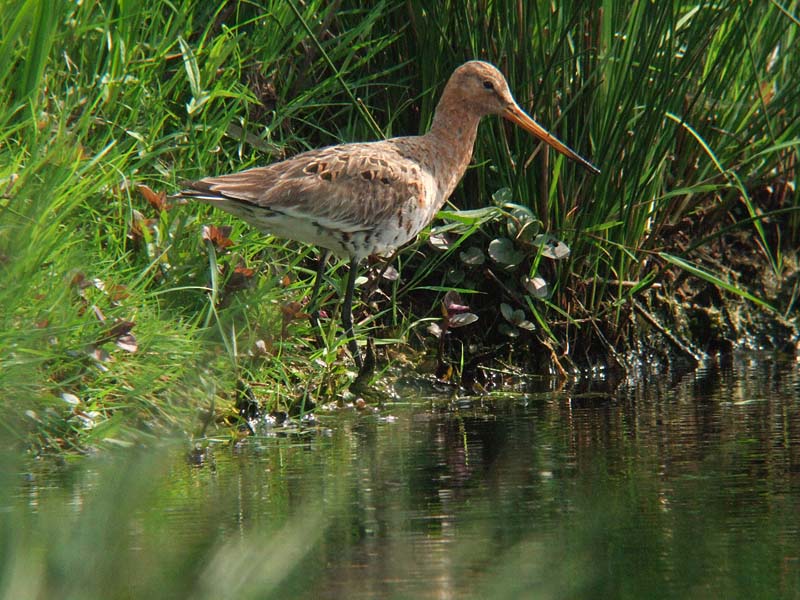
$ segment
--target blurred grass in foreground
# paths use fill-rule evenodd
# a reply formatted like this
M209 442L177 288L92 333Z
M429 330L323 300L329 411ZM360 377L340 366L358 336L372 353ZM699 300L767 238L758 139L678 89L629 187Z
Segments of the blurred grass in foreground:
M687 260L659 246L664 229L697 217L699 203L735 215L758 243L765 261L780 275L784 250L799 246L800 222L795 185L800 119L796 3L575 3L556 8L549 2L467 2L454 6L387 2L364 8L347 3L147 2L52 3L29 0L3 3L0 12L0 387L4 392L2 424L13 439L37 449L78 449L104 441L122 444L172 428L198 433L223 403L227 413L237 378L249 374L266 385L257 392L272 407L287 408L307 391L322 397L346 382L348 364L332 318L325 350L317 349L303 319L292 320L291 304L308 295L312 250L257 234L240 222L200 206L170 207L147 202L136 186L143 184L158 192L175 190L178 180L266 163L312 147L426 130L440 89L454 67L475 56L495 62L508 76L517 99L550 129L603 169L599 178L538 149L535 141L490 119L482 126L472 169L453 201L461 208L486 206L495 190L510 186L512 201L532 208L542 229L567 240L573 252L550 279L555 291L547 302L527 301L532 319L545 326L550 318L580 310L615 326L627 323L623 308L654 281L660 268ZM388 335L403 338L422 315L402 314L393 304ZM775 191L774 212L783 222L776 235L772 214L756 207L751 194L768 186ZM735 290L712 265L691 264L721 289ZM204 224L230 224L222 245L202 234ZM493 237L491 223L480 234ZM439 313L436 301L424 309Z
M317 428L277 428L236 445L219 443L196 449L182 439L121 451L108 451L64 464L0 453L0 598L425 598L429 597L554 598L796 598L800 579L797 472L800 411L797 363L751 357L678 376L674 372L610 393L564 393L545 381L532 393L458 401L431 396L423 407L398 401L375 415L343 410L321 416Z

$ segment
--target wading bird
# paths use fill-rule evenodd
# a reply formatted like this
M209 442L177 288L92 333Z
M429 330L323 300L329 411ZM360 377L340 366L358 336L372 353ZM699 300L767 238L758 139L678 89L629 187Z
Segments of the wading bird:
M516 124L593 173L600 173L597 168L549 133L518 106L504 77L498 69L486 62L470 61L457 68L448 80L436 109L430 130L424 135L392 138L382 141L343 144L305 152L280 162L231 174L205 178L188 184L175 196L203 201L239 217L265 233L318 246L322 248L310 301L313 322L316 326L316 300L329 251L350 259L350 270L342 307L342 320L350 351L358 368L362 370L364 365L353 333L352 302L359 263L371 254L386 255L413 239L435 216L461 179L471 159L479 122L484 115L497 114Z

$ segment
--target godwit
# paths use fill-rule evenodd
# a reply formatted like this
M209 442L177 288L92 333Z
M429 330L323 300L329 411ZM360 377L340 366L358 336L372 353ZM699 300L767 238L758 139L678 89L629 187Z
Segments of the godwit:
M350 350L359 369L364 366L353 334L352 301L359 262L373 254L386 255L414 238L434 217L461 179L470 161L480 119L488 114L497 114L516 124L595 174L600 172L597 168L550 134L518 106L503 75L493 65L480 61L470 61L457 68L447 82L435 112L430 130L425 135L394 138L382 141L344 144L305 152L284 161L232 174L206 178L190 183L177 196L204 201L239 217L266 233L322 247L310 302L312 315L316 315L316 299L329 250L350 260L350 270L342 308L342 319Z

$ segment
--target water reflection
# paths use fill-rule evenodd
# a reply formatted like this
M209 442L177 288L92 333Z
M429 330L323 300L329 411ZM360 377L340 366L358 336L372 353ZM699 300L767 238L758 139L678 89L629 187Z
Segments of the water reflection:
M502 398L461 401L433 397L385 407L376 414L322 414L319 434L253 438L235 448L223 447L194 461L179 459L142 466L142 481L130 478L113 493L116 469L84 469L54 486L70 499L71 522L80 524L98 505L91 500L101 489L116 502L108 517L129 530L107 543L136 545L138 550L124 554L131 562L128 585L143 592L197 597L432 598L491 597L521 598L800 597L800 369L796 362L744 358L684 374L640 380L617 391L592 384L573 392L541 392ZM58 496L46 475L25 482L22 494L38 512L43 498ZM168 572L190 574L178 586L151 575L149 564L168 565ZM122 584L114 578L104 583L106 591Z

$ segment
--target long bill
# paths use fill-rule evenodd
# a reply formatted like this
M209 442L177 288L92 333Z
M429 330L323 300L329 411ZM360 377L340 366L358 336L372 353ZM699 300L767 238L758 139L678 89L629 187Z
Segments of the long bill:
M551 134L530 117L516 105L511 105L504 111L502 116L512 122L518 125L562 154L571 159L576 161L589 171L595 174L599 174L600 170L578 154Z

